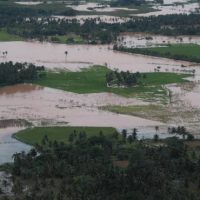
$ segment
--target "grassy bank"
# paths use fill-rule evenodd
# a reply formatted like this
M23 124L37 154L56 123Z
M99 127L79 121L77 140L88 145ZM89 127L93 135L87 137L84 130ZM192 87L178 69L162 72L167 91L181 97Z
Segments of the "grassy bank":
M1 30L0 28L0 41L18 41L22 40L22 38L16 35L10 34L8 32L4 30Z
M86 132L88 137L98 135L102 130L102 133L106 135L110 135L117 131L115 130L117 129L106 127L38 127L34 128L30 128L20 131L12 136L20 141L31 145L40 144L45 135L46 135L51 142L55 141L67 143L69 138L69 135L75 131L77 134L81 132Z
M115 88L107 87L106 82L106 75L109 71L109 69L105 67L100 66L96 66L89 69L85 69L79 72L68 72L64 71L57 73L47 72L47 75L36 81L34 83L44 86L63 90L82 94L85 93L93 93L108 92L113 93L127 97L137 97L142 98L148 100L152 100L156 98L166 98L167 91L162 87L162 85L174 83L181 83L186 81L182 79L189 75L170 73L160 73L162 72L157 73L153 72L154 73L145 73L146 78L141 77L140 83L136 87L122 88Z
M128 52L154 56L159 57L163 57L172 59L189 61L194 62L200 62L200 53L199 55L200 49L200 45L192 44L170 44L172 45L168 45L165 47L161 47L143 48L130 48L120 47L116 49L116 50Z

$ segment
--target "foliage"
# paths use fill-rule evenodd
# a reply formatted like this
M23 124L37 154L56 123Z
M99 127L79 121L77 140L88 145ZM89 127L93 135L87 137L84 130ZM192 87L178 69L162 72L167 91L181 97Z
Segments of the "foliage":
M192 160L188 157L187 149L182 141L175 137L167 139L163 145L147 145L142 141L133 140L129 135L127 138L122 137L117 134L113 134L107 137L102 131L99 135L87 137L87 133L73 133L73 140L66 144L56 141L50 142L47 136L45 137L46 143L43 145L38 145L28 153L18 153L14 155L14 162L12 172L14 182L13 189L16 198L28 200L45 199L51 199L92 200L97 199L118 200L125 199L123 200L134 199L139 200L163 199L165 200L178 199L186 200L191 199L197 200L199 197L199 175L200 162Z
M4 63L0 63L0 85L10 85L20 83L27 82L35 80L40 77L41 77L41 73L40 72L44 71L44 67L35 66L34 64L22 63L17 63L13 64L12 62L6 62ZM3 52L3 56L6 56L8 52Z
M130 73L129 71L125 72L121 71L122 72L118 72L116 69L115 71L111 71L107 74L106 75L106 81L109 87L110 86L116 86L114 85L121 86L125 86L129 87L132 86L136 86L138 83L140 79L141 75L139 72L135 73ZM144 78L146 77L145 75Z

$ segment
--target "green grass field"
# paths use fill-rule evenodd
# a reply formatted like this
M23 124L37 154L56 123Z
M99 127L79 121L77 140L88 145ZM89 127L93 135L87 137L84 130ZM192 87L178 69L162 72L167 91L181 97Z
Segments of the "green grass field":
M47 72L46 76L34 82L33 83L48 87L59 89L63 90L82 94L85 93L92 93L109 92L128 97L139 97L144 98L148 100L152 98L152 97L163 96L165 97L167 91L161 86L163 85L173 83L181 83L186 81L182 79L189 75L170 73L160 73L162 72L157 73L153 72L154 73L146 73L146 78L141 78L141 82L138 86L134 87L124 88L113 88L107 87L106 82L106 75L109 71L109 69L105 67L100 66L96 66L89 69L85 69L79 72L63 72L57 73Z
M20 131L13 135L14 138L18 139L18 140L31 145L40 144L45 135L47 135L49 140L51 141L55 141L67 143L68 141L69 135L75 131L77 133L85 131L87 133L87 137L98 135L100 132L101 131L106 135L110 135L117 131L116 130L116 129L108 127L36 127L34 128L30 128Z
M166 47L161 47L149 48L147 49L154 52L158 52L162 54L168 54L168 53L172 55L181 55L191 57L195 57L200 59L200 45L192 44L172 44L174 45L170 45Z
M194 62L200 62L200 45L194 44L171 44L164 47L160 47L144 48L132 49L126 48L121 51L124 51L142 54L168 58L180 60L184 60Z
M0 41L18 41L22 40L22 38L18 36L10 34L4 30L0 30Z
M83 44L87 42L80 36L75 34L67 34L69 35L57 36L52 36L48 38L49 42L61 43L66 44Z

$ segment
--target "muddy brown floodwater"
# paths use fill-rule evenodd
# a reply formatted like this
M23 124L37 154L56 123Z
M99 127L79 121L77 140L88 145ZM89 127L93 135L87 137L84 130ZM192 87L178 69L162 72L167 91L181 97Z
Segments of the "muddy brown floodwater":
M38 65L43 65L48 68L53 69L55 68L60 69L66 69L74 71L78 70L81 68L90 66L95 64L102 65L106 64L111 68L117 68L121 70L125 70L145 72L154 71L154 67L160 66L162 70L166 70L181 69L182 64L186 66L193 65L189 62L170 60L172 59L158 58L141 55L131 54L114 51L112 50L112 46L104 45L76 45L54 44L50 43L30 42L0 42L0 62L12 61L15 62L29 62L34 63ZM1 55L3 51L9 52L5 58ZM66 57L65 51L69 51Z

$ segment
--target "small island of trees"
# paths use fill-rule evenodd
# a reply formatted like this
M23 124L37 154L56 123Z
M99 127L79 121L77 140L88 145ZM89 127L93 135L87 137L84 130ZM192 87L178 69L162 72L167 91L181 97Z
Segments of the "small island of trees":
M0 63L0 86L10 85L20 83L24 83L25 81L29 82L30 81L35 80L41 76L42 75L44 75L44 68L43 66L35 66L34 64L22 63L15 63L15 64L12 62L6 62L4 63ZM43 73L41 73L42 71Z
M110 87L114 86L123 87L129 87L136 86L139 82L140 79L142 75L138 72L134 73L132 73L129 71L124 72L124 71L119 72L116 70L114 71L109 71L111 72L107 73L106 78L107 85ZM144 79L146 76L147 75L143 75Z

